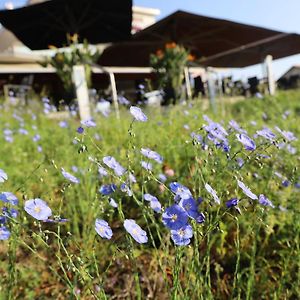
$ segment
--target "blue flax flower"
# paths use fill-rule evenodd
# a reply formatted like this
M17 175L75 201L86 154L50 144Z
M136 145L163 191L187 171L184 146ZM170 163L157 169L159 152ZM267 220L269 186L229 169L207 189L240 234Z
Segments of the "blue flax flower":
M255 150L256 148L255 142L248 136L245 134L236 134L236 136L239 142L241 142L244 146L246 150L251 151Z
M193 235L193 231L191 226L190 225L186 225L178 230L171 230L171 237L175 245L182 246L188 245L190 242L190 237L191 239Z
M256 200L259 198L253 193L252 192L249 187L248 187L242 182L238 180L237 179L238 185L243 191L245 195L254 200Z
M80 126L81 127L78 127L76 131L78 132L76 133L83 134L84 130L84 128Z
M10 236L10 232L6 226L0 226L0 240L7 240Z
M141 164L144 169L148 171L151 171L152 169L152 164L149 162L141 161Z
M114 184L109 184L107 185L102 185L99 190L100 193L104 195L109 195L116 191L116 185Z
M144 198L145 200L150 202L150 206L155 212L160 213L162 209L161 206L161 204L156 197L151 195L152 194L144 194Z
M13 193L9 192L3 192L1 193L0 194L0 201L2 201L6 203L10 203L12 205L18 205L18 199Z
M96 123L91 119L89 120L87 120L81 121L81 125L82 125L88 128L91 127L96 127Z
M269 206L273 208L276 207L273 204L265 195L261 194L260 193L259 198L258 200L261 205L265 206Z
M156 152L148 148L141 148L141 154L150 159L152 159L161 164L163 162L163 158Z
M131 106L130 108L130 112L134 118L138 121L142 122L146 122L148 119L146 115L144 114L140 108L135 106Z
M117 176L121 176L125 173L125 169L118 163L114 157L110 156L107 156L103 158L103 163L111 169L114 170L114 171Z
M207 192L213 196L214 200L217 204L220 204L220 200L218 196L217 195L216 191L208 184L206 182L205 186L205 190L206 188Z
M1 169L0 170L0 183L2 183L8 179L8 177L6 173Z
M230 208L237 205L238 203L238 199L237 198L233 198L227 201L226 202L226 207L229 208Z
M143 243L147 243L148 240L147 233L137 224L135 220L130 219L126 219L124 222L124 226L126 230L132 237L135 241L141 244Z
M111 238L113 234L112 230L106 221L100 219L96 219L95 224L95 229L96 231L102 238L111 239Z
M49 218L52 214L52 212L51 210L45 201L41 200L43 199L35 198L37 199L33 199L25 201L25 205L24 208L27 213L33 217L38 220L45 220Z
M175 204L167 208L166 209L162 216L162 220L165 226L172 230L177 230L187 225L188 219L188 215L186 211L180 206L176 204Z
M182 199L179 204L186 212L190 218L191 218L196 220L199 215L198 208L198 206L195 200L191 197L187 199Z
M130 198L133 194L132 190L129 188L129 186L124 183L122 184L121 184L120 188L122 192L126 193Z
M277 137L276 136L269 128L265 127L264 129L256 131L257 135L261 136L268 140L273 141L275 141L273 140Z
M109 205L113 207L113 208L117 208L118 206L117 202L112 198L110 198L110 200Z
M78 178L77 178L73 175L67 172L62 168L62 172L61 170L63 176L68 180L73 183L79 184L78 183L80 182Z
M17 218L18 214L18 211L17 210L12 208L10 209L6 207L4 207L2 208L3 214L3 216L13 218Z
M172 192L175 193L175 200L178 201L182 199L188 199L192 197L192 195L189 189L181 184L177 182L173 182L169 185Z

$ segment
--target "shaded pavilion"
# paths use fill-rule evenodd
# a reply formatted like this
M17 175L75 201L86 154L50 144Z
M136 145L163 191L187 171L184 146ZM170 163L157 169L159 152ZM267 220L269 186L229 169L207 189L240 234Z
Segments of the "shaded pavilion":
M255 26L247 25L226 20L213 18L190 13L182 11L177 11L147 28L133 35L129 41L117 43L105 49L99 61L100 65L113 66L131 66L144 67L149 66L149 57L151 53L155 53L159 49L164 48L165 44L169 42L175 42L184 46L189 49L196 58L197 63L202 66L239 68L244 67L262 62L267 55L272 55L274 59L280 58L299 53L300 51L300 35L281 32Z

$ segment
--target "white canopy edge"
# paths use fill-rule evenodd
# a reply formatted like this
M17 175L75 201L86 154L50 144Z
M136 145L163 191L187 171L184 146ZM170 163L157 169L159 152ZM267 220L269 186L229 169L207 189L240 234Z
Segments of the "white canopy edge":
M24 73L37 74L44 74L55 73L55 69L51 67L49 67L45 68L37 64L24 63L22 64L0 64L0 74L20 74ZM105 67L106 70L113 73L118 74L149 74L153 72L153 69L149 67ZM97 68L93 68L92 71L96 74L100 74L104 73L103 71Z

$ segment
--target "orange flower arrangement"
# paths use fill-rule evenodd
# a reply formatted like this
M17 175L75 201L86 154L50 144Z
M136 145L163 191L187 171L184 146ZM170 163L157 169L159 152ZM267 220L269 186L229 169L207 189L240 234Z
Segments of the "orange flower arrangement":
M171 49L176 48L177 44L174 42L169 42L171 43L166 43L165 46L166 49Z

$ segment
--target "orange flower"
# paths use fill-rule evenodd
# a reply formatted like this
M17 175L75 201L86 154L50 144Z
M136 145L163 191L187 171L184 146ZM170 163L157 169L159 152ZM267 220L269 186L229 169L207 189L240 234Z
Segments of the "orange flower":
M189 62L190 61L194 61L196 58L194 55L190 54L189 54L187 58Z
M176 47L178 45L174 42L170 42L172 43L166 43L165 46L166 49L172 49Z

